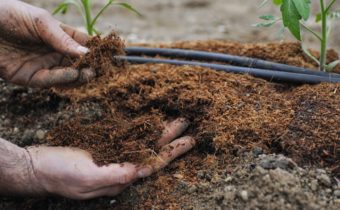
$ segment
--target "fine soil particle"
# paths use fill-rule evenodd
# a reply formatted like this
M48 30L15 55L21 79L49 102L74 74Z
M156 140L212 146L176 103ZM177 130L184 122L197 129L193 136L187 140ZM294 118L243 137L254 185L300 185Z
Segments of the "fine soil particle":
M273 83L246 75L238 75L219 72L204 68L187 66L153 65L130 65L123 71L117 71L109 77L101 77L81 88L70 90L54 91L60 100L67 100L68 107L58 109L58 113L70 116L55 124L51 118L47 143L51 145L76 146L90 151L99 165L126 160L139 162L151 154L147 152L141 157L134 157L130 152L151 151L162 130L161 121L185 116L192 123L185 135L192 135L198 143L190 153L172 163L164 170L153 176L135 184L118 197L107 199L103 198L85 202L78 202L62 199L4 200L3 206L15 208L38 209L153 209L217 209L232 205L236 209L254 208L267 209L299 209L312 207L316 209L334 209L338 200L332 194L338 188L336 178L340 176L340 144L339 139L340 103L339 84L299 85ZM263 58L284 63L313 68L317 67L304 56L299 46L294 43L268 44L242 44L219 41L185 42L159 46L192 49L197 49ZM247 161L245 154L257 154L263 153L278 153L293 159L291 161L274 160ZM327 186L318 182L315 168L326 168L329 173L323 172L321 177L330 176ZM296 165L302 166L306 170L302 175ZM233 180L230 188L227 180L230 174ZM258 169L251 171L258 164L267 170ZM275 163L284 168L277 169ZM36 120L42 119L37 116Z
M92 97L102 104L107 114L105 118L85 125L78 119L70 122L50 132L50 145L76 146L91 152L96 162L100 165L114 161L140 161L143 155L139 158L123 157L126 151L148 151L154 151L154 143L159 136L160 130L157 126L162 119L181 117L187 118L192 124L185 135L192 135L198 143L197 149L205 153L222 153L231 160L239 150L249 150L257 146L264 148L268 152L287 154L297 162L309 165L314 164L325 167L331 167L336 174L340 175L338 146L339 129L333 125L340 121L338 103L339 99L338 84L323 84L316 86L305 85L295 87L291 85L270 83L264 80L242 75L227 74L203 68L187 66L182 67L159 64L160 65L147 65L131 66L123 72L117 72L115 76L110 79L104 78L77 90L63 91L70 98L81 98L87 100ZM270 44L266 47L259 45L233 45L229 43L210 42L210 44L203 43L209 51L220 52L231 54L238 54L261 58L265 58L293 65L315 67L304 57L299 45L293 44ZM195 43L181 43L173 45L176 47L197 49ZM114 158L112 154L122 154ZM136 131L135 135L131 135L132 130ZM309 151L304 154L300 151ZM147 117L147 122L142 124Z
M92 38L88 41L86 45L90 51L84 56L77 60L72 64L75 69L91 68L96 71L96 76L98 77L109 74L108 72L112 71L114 66L121 68L124 68L125 62L118 60L113 56L118 55L124 55L125 53L124 49L125 47L124 43L118 35L114 31L107 36L102 38L100 36L96 36Z
M118 163L129 162L139 164L137 163L142 163L158 152L155 146L156 141L160 138L162 129L162 124L159 117L152 115L135 117L130 119L122 116L114 115L115 116L109 115L94 121L87 118L77 118L58 127L52 131L47 139L49 144L53 146L70 146L75 147L89 151L98 165L103 165L113 163Z

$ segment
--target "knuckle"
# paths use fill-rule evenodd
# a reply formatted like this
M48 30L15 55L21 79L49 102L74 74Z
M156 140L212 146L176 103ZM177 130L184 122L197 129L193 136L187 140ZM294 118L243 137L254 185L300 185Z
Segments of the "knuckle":
M50 17L50 13L46 10L42 9L40 9L36 11L34 17L35 15L35 19L36 23L38 21L42 22L49 17Z
M63 46L68 49L72 49L77 47L77 46L75 42L68 34L64 33L60 36L60 46Z
M64 32L61 36L61 40L60 41L66 45L74 44L73 43L73 41L71 37L65 33Z
M132 176L130 174L126 173L122 175L119 179L119 183L122 184L127 184L131 182L132 180Z
M33 87L42 88L46 88L50 87L50 81L48 79L44 78L33 78L28 82L28 86Z
M93 179L88 177L87 178L88 174L83 174L79 181L80 185L81 191L88 191L92 189L96 186L97 183L96 183L95 179Z
M122 184L127 184L128 182L128 176L126 175L122 175L119 179L119 183Z

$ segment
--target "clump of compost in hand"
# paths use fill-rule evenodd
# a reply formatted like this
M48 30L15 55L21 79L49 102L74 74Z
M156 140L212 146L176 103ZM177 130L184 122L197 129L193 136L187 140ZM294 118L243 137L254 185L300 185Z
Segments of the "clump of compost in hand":
M84 56L77 60L73 63L73 67L77 69L90 68L94 69L97 77L102 76L116 68L113 67L124 68L127 63L114 57L120 55L125 55L124 47L125 48L124 42L116 33L112 32L107 36L103 38L96 36L92 38L87 42L86 47L88 47L90 51Z

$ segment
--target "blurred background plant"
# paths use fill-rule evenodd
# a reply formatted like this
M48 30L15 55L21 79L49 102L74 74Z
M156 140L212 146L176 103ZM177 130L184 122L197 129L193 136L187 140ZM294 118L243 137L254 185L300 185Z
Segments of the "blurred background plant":
M53 12L53 14L61 13L62 14L66 14L68 11L70 5L74 5L83 18L85 28L86 28L89 35L100 34L100 33L96 28L95 26L98 20L107 9L111 6L119 6L124 8L135 13L140 16L142 15L134 8L128 3L124 2L118 2L114 0L108 0L98 12L94 15L92 14L96 13L93 11L92 0L65 0L57 6Z
M280 11L277 6L271 3L260 9L258 7L263 0L153 0L116 0L128 3L142 13L144 17L140 17L121 7L112 8L103 13L96 25L96 29L104 33L114 30L126 41L127 45L130 43L170 42L182 40L197 40L220 39L245 43L263 43L283 41L288 42L297 40L286 30L283 36L278 36L278 32L282 28L282 24L276 24L271 27L266 28L252 27L251 26L261 14L270 14L280 17ZM77 11L76 7L70 5L68 13L64 15L57 13L56 18L81 30L86 32L83 22L83 18ZM54 10L62 0L57 1L53 0L22 0L34 5L42 7L50 11ZM319 45L318 40L313 37L310 33L303 33L304 46L310 49L318 49ZM329 47L340 53L340 36L330 36L329 43ZM92 6L94 11L99 11L107 2L107 0L92 0ZM312 0L311 9L311 14L317 14L319 10L319 0ZM314 30L319 30L319 25L312 17L305 23ZM340 21L333 21L332 33L336 34L340 34ZM333 4L335 8L340 8L340 2L339 0Z

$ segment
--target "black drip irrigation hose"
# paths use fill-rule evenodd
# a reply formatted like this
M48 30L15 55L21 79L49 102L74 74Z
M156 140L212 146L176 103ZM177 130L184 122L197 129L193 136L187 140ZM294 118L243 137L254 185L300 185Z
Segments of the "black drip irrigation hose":
M121 59L133 64L161 63L165 64L180 65L185 65L198 66L210 68L215 70L233 73L238 73L247 74L269 80L269 81L284 82L296 83L317 84L323 82L340 83L340 78L329 75L328 76L322 75L323 76L318 75L306 74L291 72L286 72L274 70L260 69L256 68L242 67L235 66L206 63L192 61L174 60L153 58L149 58L137 56L116 56L117 59Z
M214 53L201 51L179 49L159 48L133 47L129 47L125 49L128 56L148 56L152 57L159 56L173 58L185 59L202 61L217 62L227 63L231 65L236 65L250 68L271 70L294 73L321 76L329 78L340 78L340 74L330 73L312 70L304 68L287 65L263 60L240 56L231 55L218 53Z

